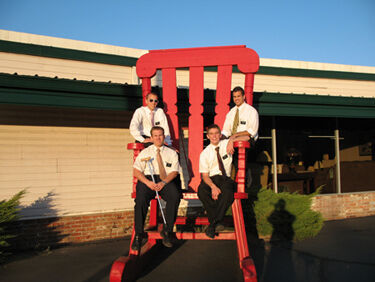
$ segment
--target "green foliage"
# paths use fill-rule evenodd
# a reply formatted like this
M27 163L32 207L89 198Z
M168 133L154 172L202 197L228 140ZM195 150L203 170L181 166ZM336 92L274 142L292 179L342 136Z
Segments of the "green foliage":
M20 200L25 193L27 191L23 190L16 194L10 199L8 200L4 200L0 201L0 256L2 256L5 247L9 246L8 239L15 237L15 235L9 234L7 231L7 225L11 222L16 221L19 217L19 208Z
M317 235L323 226L323 216L318 212L311 210L312 197L319 193L320 189L318 189L315 193L308 195L300 195L300 194L284 192L276 194L271 189L261 188L257 194L254 203L254 211L257 230L259 235L267 236L271 235L271 240L286 239L290 239L301 240L313 237Z

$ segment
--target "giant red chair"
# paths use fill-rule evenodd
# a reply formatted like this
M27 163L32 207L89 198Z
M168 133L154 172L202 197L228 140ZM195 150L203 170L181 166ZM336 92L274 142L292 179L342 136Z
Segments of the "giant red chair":
M259 58L256 52L243 45L239 46L195 48L158 50L154 50L140 57L136 66L137 74L142 80L142 87L143 99L151 90L151 78L155 75L157 70L161 70L162 75L163 101L166 106L174 147L179 149L180 139L180 129L177 114L177 100L176 69L183 68L189 70L189 94L190 112L188 129L189 137L187 158L191 164L189 190L193 192L183 192L183 199L198 199L196 191L200 182L199 163L199 156L203 148L203 113L204 85L204 67L217 67L217 73L216 110L215 123L222 127L226 114L229 110L229 104L231 97L232 68L237 65L238 70L245 75L245 95L248 103L252 105L254 76L259 67ZM250 147L249 142L235 142L239 156L237 178L237 190L232 208L234 232L221 232L214 240L236 240L237 244L239 263L244 275L244 281L257 281L255 266L249 252L245 230L241 200L247 198L245 191L245 171L246 157L245 150ZM158 231L160 227L158 220L158 206L156 200L152 200L150 206L150 215L148 231L149 239L145 246L139 251L133 251L130 247L129 256L118 258L113 264L110 275L110 282L124 281L133 278L136 273L137 260L151 249L161 237ZM176 232L176 238L185 240L198 239L204 240L209 239L204 233L186 232ZM143 143L129 143L128 149L134 150L134 160L143 148ZM195 224L204 225L209 224L207 217L195 219ZM187 217L177 217L176 225L186 224ZM135 188L137 180L134 178L132 198L137 197ZM134 227L133 229L131 244L134 237Z

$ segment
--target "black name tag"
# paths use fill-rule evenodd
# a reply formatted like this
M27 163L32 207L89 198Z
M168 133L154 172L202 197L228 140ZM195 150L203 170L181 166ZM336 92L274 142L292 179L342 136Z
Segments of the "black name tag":
M166 167L171 167L173 165L170 163L166 163Z
M160 125L160 122L155 122L155 125Z
M224 160L228 158L228 155L227 154L223 156L222 159Z
M246 121L241 121L240 124L246 124Z

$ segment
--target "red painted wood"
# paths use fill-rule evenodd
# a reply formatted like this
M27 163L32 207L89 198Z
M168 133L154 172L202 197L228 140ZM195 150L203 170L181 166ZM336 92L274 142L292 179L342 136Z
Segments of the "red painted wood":
M203 109L203 70L205 66L218 66L218 77L216 101L218 105L216 110L218 114L215 118L215 122L221 126L224 122L225 116L229 109L227 105L230 101L231 79L232 67L236 65L241 72L245 74L245 93L248 104L252 104L254 73L259 69L259 58L255 51L242 45L236 46L156 50L142 56L137 62L137 74L142 80L142 92L144 98L151 90L151 79L158 69L162 69L163 87L163 96L166 106L165 111L169 117L171 133L176 141L173 145L178 148L179 131L177 113L176 68L189 68L190 72L189 93L190 110L189 125L189 143L188 148L189 154L188 158L191 166L192 177L190 187L196 190L200 181L199 168L199 156L203 148L203 119L202 115ZM214 239L223 240L236 240L238 250L240 265L243 271L245 281L256 281L256 273L254 264L249 254L242 211L241 199L247 198L245 191L245 166L246 158L245 149L250 147L249 142L236 142L234 147L238 147L239 157L237 180L238 188L232 208L235 232L223 232ZM150 228L154 228L158 225L157 206L156 200L152 200L150 211ZM157 231L151 231L149 235L149 242L141 249L140 256L156 244L156 240L161 238ZM178 239L209 239L204 233L178 233L176 235ZM121 272L122 264L127 258L120 260L112 266L118 269L117 274ZM193 193L183 193L185 199L196 199L197 195ZM196 224L208 224L207 218L196 218ZM129 144L127 149L133 149L136 155L141 149L135 145ZM186 223L186 218L181 217L176 220L177 224ZM134 257L133 253L138 255L138 252L130 251L132 257ZM135 195L135 181L132 195Z
M250 146L249 142L245 141L237 141L235 142L234 143L234 147L238 148L238 168L236 180L237 182L237 191L241 193L245 193L245 183L246 163L246 148L250 148Z
M250 257L244 258L241 263L241 267L243 271L244 278L244 282L257 282L257 277L255 265L253 260Z
M256 73L259 68L259 55L253 50L248 48L244 45L239 45L237 46L211 47L201 48L172 49L168 50L156 50L144 55L138 59L136 67L137 74L140 78L149 77L153 77L156 73L156 69L193 67L204 66L233 65L237 65L239 70L244 73Z
M190 182L189 186L196 192L200 182L199 163L199 159L200 153L203 149L203 106L202 106L204 98L203 79L204 71L203 67L190 67L189 92L190 111L189 124L189 135L188 152L191 168L192 173Z
M168 119L171 136L173 143L173 148L179 149L179 130L177 112L177 97L176 74L176 68L171 68L162 70L163 88L163 96L164 110L166 113Z
M149 223L150 227L154 227L157 226L157 222L158 212L159 209L158 204L156 199L152 199L150 205L150 216Z
M190 200L197 200L199 199L197 193L193 193L189 192L187 193L183 193L183 199ZM238 192L234 193L234 198L237 199L247 199L248 197L247 193L243 192Z
M111 268L110 275L110 282L120 282L122 281L122 277L124 270L125 267L127 263L131 258L130 256L124 257L123 256L116 259Z
M128 143L127 148L129 150L133 150L133 162L134 164L135 160L139 154L142 149L144 148L144 144L140 143ZM133 176L133 180L132 195L131 193L132 198L135 198L136 196L136 190L137 178Z
M254 74L246 74L245 77L245 89L244 87L246 101L249 105L253 105L253 94L254 78Z
M145 77L143 78L142 79L142 92L143 102L143 106L146 106L146 97L151 91L151 77Z
M232 205L232 211L237 241L237 245L240 263L244 258L249 257L249 253L245 228L243 217L242 207L241 200L235 200L233 204Z
M210 238L205 235L205 233L184 232L183 232L176 232L175 234L177 238L177 239L184 240L235 240L237 235L233 232L222 232L217 236L213 239ZM162 239L160 233L156 231L151 231L153 232L148 232L148 234L149 238L157 240L158 239Z
M224 124L225 118L229 110L229 105L231 97L231 91L232 69L232 65L227 65L223 66L219 65L218 67L217 80L216 101L217 105L215 110L216 114L215 119L215 124L219 125L222 128Z

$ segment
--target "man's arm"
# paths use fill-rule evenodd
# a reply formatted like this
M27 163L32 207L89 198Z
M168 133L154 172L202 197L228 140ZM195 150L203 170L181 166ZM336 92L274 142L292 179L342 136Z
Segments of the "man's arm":
M152 190L154 190L158 189L157 184L150 180L146 178L146 177L142 172L135 168L133 168L133 173L134 177L135 177L140 181L146 185L146 186Z
M178 174L178 172L176 171L172 171L172 172L168 174L166 178L164 180L157 183L157 186L155 190L159 191L163 189L165 185L166 185L174 179Z
M234 151L234 142L237 141L249 141L250 139L250 133L249 135L247 131L243 131L248 134L240 134L237 136L232 138L232 135L229 139L227 146L227 153L233 155ZM241 133L240 131L239 133ZM236 134L238 134L237 132Z
M217 200L219 195L221 192L221 191L213 182L209 176L209 174L207 173L202 173L202 178L205 183L211 188L212 199L215 200Z
M145 138L142 135L139 129L140 125L142 121L142 117L141 113L139 109L137 109L134 114L131 120L129 128L131 134L134 138L136 140L139 142L145 142ZM151 142L150 140L149 142Z

